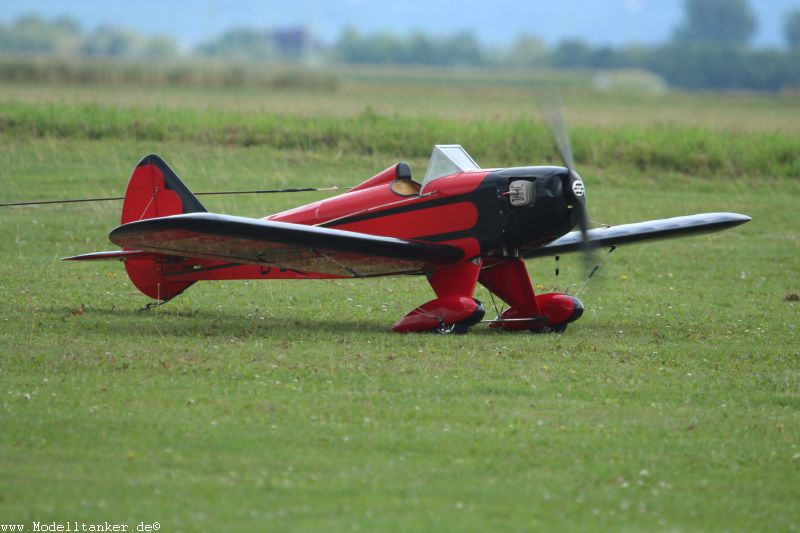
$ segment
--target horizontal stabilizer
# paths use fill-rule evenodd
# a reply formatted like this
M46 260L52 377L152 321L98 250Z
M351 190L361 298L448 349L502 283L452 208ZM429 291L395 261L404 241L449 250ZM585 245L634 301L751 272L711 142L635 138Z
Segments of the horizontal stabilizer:
M671 238L715 232L741 225L751 220L749 216L733 213L705 213L608 227L589 230L587 235L590 246L603 247L617 246L645 241ZM573 231L543 247L521 250L522 257L529 258L558 255L571 252L582 251L585 247L580 231Z

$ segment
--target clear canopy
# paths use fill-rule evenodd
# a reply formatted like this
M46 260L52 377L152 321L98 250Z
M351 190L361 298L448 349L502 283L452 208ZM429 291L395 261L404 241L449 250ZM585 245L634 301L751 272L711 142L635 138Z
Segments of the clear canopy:
M480 167L460 145L436 145L433 150L422 184L423 189L429 183L439 178L461 172L480 169Z

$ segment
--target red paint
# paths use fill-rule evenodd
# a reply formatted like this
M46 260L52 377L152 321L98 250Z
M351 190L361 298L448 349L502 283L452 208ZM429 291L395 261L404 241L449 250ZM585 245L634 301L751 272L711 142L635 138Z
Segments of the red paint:
M126 223L146 219L181 214L183 210L181 199L174 191L165 189L165 181L162 171L154 163L135 167L129 182L122 208L121 223ZM194 281L181 281L167 280L164 275L163 260L157 256L130 256L125 259L126 272L134 285L143 293L156 300L167 301L178 295L191 285ZM126 248L125 252L133 251Z
M491 327L498 327L510 330L522 330L534 328L542 322L536 296L523 259L515 258L490 264L482 269L478 281L511 306L498 317L499 320L507 320L508 322L491 323ZM532 321L520 321L529 317Z
M461 231L470 229L476 224L478 213L474 204L470 202L460 202L454 204L418 209L412 211L365 220L351 223L331 226L338 229L376 235L380 235L401 238L415 238Z
M438 297L420 306L409 313L393 326L393 331L402 332L427 331L448 324L454 324L469 319L474 316L478 308L478 303L472 298L480 270L480 258L475 261L464 261L436 269L428 276L428 280Z
M485 267L481 272L478 281L511 306L519 317L538 317L540 313L538 307L534 290L523 259L515 258Z
M532 316L528 313L524 313L513 307L502 313L498 318L509 322L492 323L490 327L498 327L509 330L538 330L566 324L578 318L575 314L577 299L569 295L558 293L550 293L535 296L536 305L541 311L540 316ZM532 320L523 320L528 318Z
M424 195L435 193L444 196L451 196L463 194L467 194L476 190L485 177L490 173L481 169L480 171L467 172L439 178L427 184L420 192Z
M408 205L418 205L423 203L426 199L413 196L407 197L399 195L393 192L388 184L372 188L348 193L343 195L321 201L318 211L318 223L329 223L341 218L382 211Z
M121 220L122 224L139 220L178 214L183 212L182 204L178 195L173 191L165 189L163 173L156 165L148 164L136 168L131 177L126 192L122 210Z
M568 295L559 293L549 293L545 294L537 295L537 304L541 311L542 315L548 319L548 325L551 326L561 324L570 321L576 306L574 298Z
M321 202L313 202L313 203L302 206L264 217L265 220L274 220L284 222L310 225L314 225L318 219L317 211Z
M310 225L324 223L343 230L402 238L415 238L467 231L477 223L478 211L473 203L465 201L444 205L425 206L430 202L469 193L475 190L486 176L487 172L472 172L441 178L429 184L422 196L405 197L391 191L391 182L397 178L396 164L367 180L345 194L270 216L272 220ZM522 260L503 261L481 270L480 245L475 238L463 238L448 243L463 249L468 260L438 268L433 267L428 279L437 297L409 313L394 326L394 331L422 331L473 319L480 305L472 298L478 280L512 306L503 317L537 318L540 314L540 302L550 324L568 319L572 312L571 300L557 295L544 295L539 300L535 295ZM336 278L340 276L273 268L252 264L230 264L217 258L233 253L237 241L213 236L171 235L170 239L180 241L181 237L203 241L213 253L209 259L185 258L156 254L126 256L126 269L134 285L150 297L165 301L175 297L197 280ZM123 223L149 218L179 214L183 211L180 197L173 191L165 189L163 171L153 163L137 167L132 174L126 193L122 215ZM378 215L368 219L340 224L335 221L365 215ZM385 211L412 205L416 208L410 211L380 215ZM510 329L531 326L524 322Z
M443 243L460 248L464 251L464 258L470 258L480 256L481 253L480 244L478 240L474 238L461 238L463 239L458 239L443 241Z
M476 224L478 215L475 205L466 201L453 204L425 207L427 203L451 196L470 193L479 186L487 172L468 173L442 178L430 184L426 195L407 197L392 192L391 182L397 178L396 164L370 178L345 194L267 217L279 221L312 225L367 213L377 213L408 205L419 207L413 211L385 215L361 221L331 226L345 230L403 238L415 238L469 230ZM139 257L127 256L126 269L134 285L150 297L161 300L168 300L179 294L197 280L337 278L341 276L309 272L303 273L251 264L228 265L217 258L226 255L230 241L214 237L206 237L208 247L217 254L215 259L184 258L155 254ZM148 164L137 167L131 176L123 205L122 223L163 216L183 213L181 199L175 192L165 189L164 175L158 165ZM472 262L464 262L437 270L430 276L430 282L439 298L424 305L446 318L447 322L464 320L474 313L478 305L471 299L480 268ZM469 258L481 254L476 238L454 240L453 245L463 248ZM406 323L428 323L416 310ZM173 235L172 240L180 240L180 235ZM185 238L204 239L194 235Z
M511 306L498 317L499 321L490 326L511 330L533 330L560 325L575 320L576 298L560 293L535 294L523 259L515 258L490 264L482 269L478 281Z
M164 301L168 301L181 293L195 282L191 281L174 281L165 279L162 263L154 260L140 259L126 259L125 264L126 272L133 283L141 292L154 299Z
M397 179L397 165L393 165L356 186L350 189L350 193L384 184L388 184Z
M392 192L389 183L377 179L382 173L364 183L367 184L374 178L379 184L365 188L359 187L341 195L265 217L270 220L310 225L324 224L334 222L332 226L342 229L346 229L344 225L335 225L335 221L342 218L380 212L399 207L413 205L424 210L427 202L472 192L477 188L488 173L484 172L460 174L436 180L430 184L422 196L403 196ZM421 233L416 236L422 236L430 234Z
M393 331L402 333L430 331L444 325L454 324L472 317L478 308L478 304L470 297L452 295L430 301L420 306L409 313L393 326Z
M428 278L429 283L438 297L450 296L454 295L472 298L480 271L480 258L475 261L468 260L436 269Z

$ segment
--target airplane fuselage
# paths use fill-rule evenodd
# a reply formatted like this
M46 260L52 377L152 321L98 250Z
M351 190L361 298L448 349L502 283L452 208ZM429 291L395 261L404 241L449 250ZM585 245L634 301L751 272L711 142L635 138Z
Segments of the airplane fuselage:
M375 177L374 185L266 217L269 220L319 226L370 234L451 244L462 248L467 256L497 257L504 256L524 248L541 246L569 232L575 227L574 202L566 186L570 179L568 171L561 167L519 167L500 170L465 172L443 177L429 183L419 192L404 194L396 192L394 167ZM512 205L508 189L513 182L529 182L532 195L524 205Z

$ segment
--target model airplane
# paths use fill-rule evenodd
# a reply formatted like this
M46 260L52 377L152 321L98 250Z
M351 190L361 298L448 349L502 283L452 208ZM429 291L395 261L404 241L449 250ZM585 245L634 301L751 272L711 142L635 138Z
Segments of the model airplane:
M340 195L258 219L210 213L159 156L148 155L135 168L125 194L120 225L108 237L123 250L85 254L67 258L71 260L121 259L133 284L146 295L161 302L172 300L197 281L247 279L318 279L413 275L425 275L437 297L409 312L392 327L395 332L463 332L484 318L484 306L472 296L478 282L509 305L490 325L507 330L562 331L582 314L584 307L576 297L561 293L535 294L524 259L557 255L599 246L612 247L642 241L712 232L736 226L751 220L748 216L731 213L710 213L589 230L584 181L574 170L570 155L564 157L566 166L536 166L488 170L480 168L460 145L436 145L421 184L413 180L409 166L401 161Z

